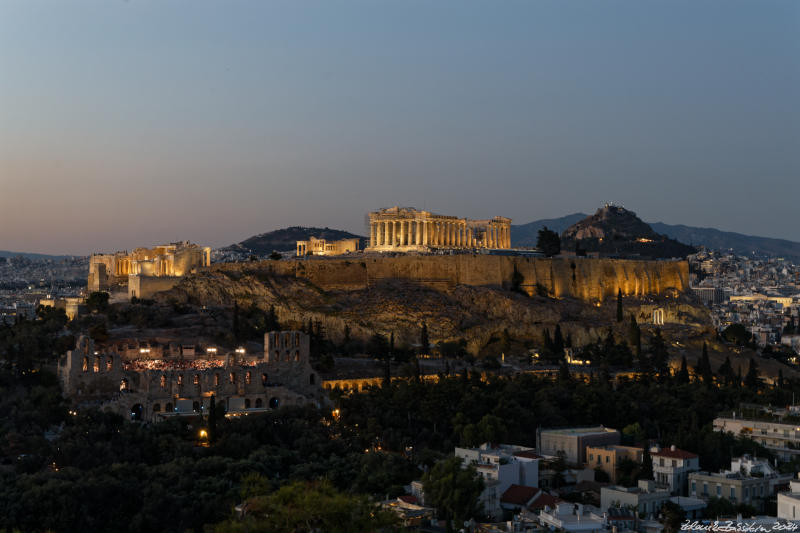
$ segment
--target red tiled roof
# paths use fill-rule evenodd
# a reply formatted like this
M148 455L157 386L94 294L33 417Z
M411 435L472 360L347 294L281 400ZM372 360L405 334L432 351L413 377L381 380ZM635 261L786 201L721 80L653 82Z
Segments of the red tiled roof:
M405 494L407 495L402 495L398 497L398 499L406 503L413 504L417 504L418 500L415 496L410 494Z
M501 502L511 504L524 506L541 491L538 488L522 486L523 485L512 484L503 494L501 497Z
M521 451L514 453L514 456L519 457L534 459L538 459L542 458L541 456L532 451L528 450L524 451Z
M562 501L562 500L542 491L528 507L529 510L534 511L542 509L546 506L553 508Z
M697 458L698 456L690 452L678 449L672 450L667 448L657 452L651 452L651 456L655 456L671 458L680 459L686 459Z

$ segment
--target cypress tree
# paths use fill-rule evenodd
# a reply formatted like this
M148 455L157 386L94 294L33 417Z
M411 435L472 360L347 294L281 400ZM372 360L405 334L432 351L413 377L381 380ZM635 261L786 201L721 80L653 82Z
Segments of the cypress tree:
M701 358L696 369L696 373L702 378L704 384L709 385L713 384L713 372L710 363L708 355L707 345L704 341L703 348Z
M757 364L751 356L749 364L749 368L746 376L745 377L745 386L753 391L757 391L760 385L760 381L758 375L758 368Z
M216 439L217 434L216 419L216 406L215 397L213 394L210 398L208 420L208 432L209 442L213 443Z
M681 384L685 384L689 382L689 376L686 357L682 355L681 365L680 369L677 375L677 381Z
M239 311L238 302L234 301L233 319L232 328L235 341L237 344L240 340L240 332Z
M564 355L564 342L563 335L561 329L560 324L557 324L555 330L553 342L553 349L556 355L560 357Z
M420 343L419 354L427 354L429 350L430 345L427 324L423 321L420 333Z
M618 288L617 303L617 313L616 317L618 323L621 323L623 319L623 314L622 295L621 288Z

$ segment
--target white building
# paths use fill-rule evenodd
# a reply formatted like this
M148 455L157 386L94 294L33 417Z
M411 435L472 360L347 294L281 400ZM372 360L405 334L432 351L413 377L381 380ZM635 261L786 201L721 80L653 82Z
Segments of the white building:
M502 514L501 505L501 496L513 485L518 485L526 487L538 487L539 479L539 465L540 457L534 453L532 448L513 445L502 445L491 446L487 442L476 448L455 448L455 455L463 460L464 465L473 465L478 473L483 478L485 487L480 499L487 514L498 516Z
M790 481L790 490L787 492L778 493L777 498L777 517L787 520L800 520L800 472L797 479Z
M731 433L736 436L741 436L757 442L777 455L781 460L788 461L800 454L800 426L793 424L756 420L752 420L737 418L720 417L713 420L713 426L715 431Z
M687 486L688 473L700 471L698 455L682 450L678 449L673 445L667 449L662 449L658 446L651 448L650 453L652 459L654 480L658 483L667 487L671 493L676 494L685 495Z
M553 509L547 508L541 511L539 515L539 521L542 526L571 533L591 533L604 531L608 529L608 521L606 515L593 507L569 502L560 503Z

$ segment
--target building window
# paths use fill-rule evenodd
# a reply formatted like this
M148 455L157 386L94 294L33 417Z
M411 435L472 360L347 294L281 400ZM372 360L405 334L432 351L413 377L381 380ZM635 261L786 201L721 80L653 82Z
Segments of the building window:
M708 496L708 487L707 483L704 482L703 485L703 494L704 496Z
M195 412L199 412L200 410L200 404L198 401L194 401L193 404L193 411Z
M251 371L247 371L245 378L245 381L247 385L250 385L251 383L251 378L252 376Z
M218 387L220 383L220 377L219 373L216 373L214 377L214 383L215 387Z
M730 498L731 500L735 500L735 487L731 487L730 490Z
M659 460L659 466L663 467L664 465L664 460L665 459L661 458Z
M89 362L88 357L84 357L82 363L82 371L84 372L88 372L88 370Z
M111 371L113 367L113 357L109 355L106 361L106 371Z
M251 405L251 402L249 398L246 398L245 401L245 409L250 409Z
M165 407L165 412L172 412L173 410L173 406L171 403L167 403Z
M124 391L128 389L128 380L126 379L122 379L120 383L120 391Z
M268 381L268 376L266 373L262 373L261 379L262 381L262 385L265 386L267 385Z
M200 379L199 374L195 374L193 378L193 384L195 385L199 385L200 383Z
M232 371L229 375L229 382L232 384L236 384L236 374L233 372Z
M691 483L691 492L692 494L696 494L696 483L697 482L693 481Z
M160 378L160 386L162 389L166 388L167 382L166 376L164 375L163 374Z
M674 467L678 466L677 465L677 461L673 459L671 462L671 466Z
M183 384L183 376L178 374L177 381L178 386L182 386Z
M746 487L744 489L744 498L745 500L749 498L749 489L750 488Z
M311 373L309 377L309 384L311 385L315 385L315 374Z
M606 456L605 458L607 465L610 461L610 456Z
M153 406L153 412L160 412L161 410L161 406L159 403L155 403Z
M592 461L594 460L593 454L589 454L589 460Z
M721 485L717 485L716 489L716 493L717 497L721 497L722 492L722 488Z
M300 337L299 333L295 333L295 345L298 346L299 346L300 341Z
M263 401L261 398L257 398L255 403L255 407L258 408L262 408L263 406Z
M298 362L300 361L300 354L299 350L296 350L295 353L295 361Z

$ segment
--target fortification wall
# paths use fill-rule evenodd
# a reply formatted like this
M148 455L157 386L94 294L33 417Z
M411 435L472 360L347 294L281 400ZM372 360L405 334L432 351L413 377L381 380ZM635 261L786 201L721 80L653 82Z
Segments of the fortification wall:
M322 259L261 262L258 267L276 274L305 279L325 290L359 290L388 281L403 281L440 288L451 288L459 284L474 286L510 287L516 269L522 276L521 288L533 296L537 291L537 285L541 285L551 295L557 297L572 297L588 301L596 301L615 296L620 288L625 296L647 296L687 290L689 285L688 263L684 261L651 261L581 258L533 258L471 254L450 256L418 256L414 255L390 257L366 256L360 259ZM251 270L253 264L219 264L214 267L226 271Z

